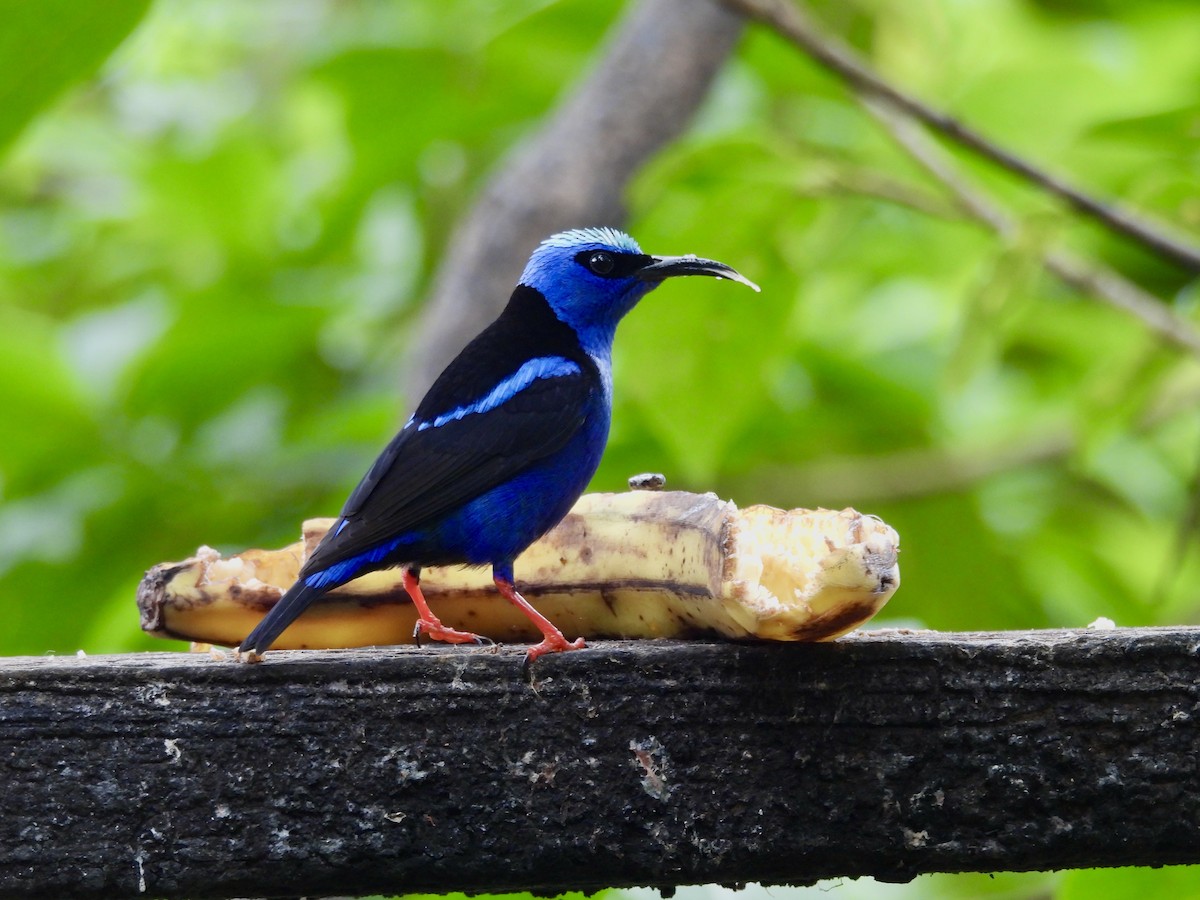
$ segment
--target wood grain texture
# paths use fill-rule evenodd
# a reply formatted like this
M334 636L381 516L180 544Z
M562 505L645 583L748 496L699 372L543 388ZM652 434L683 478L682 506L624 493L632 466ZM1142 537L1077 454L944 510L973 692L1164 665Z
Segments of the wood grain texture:
M1124 629L1115 631L960 634L880 632L820 645L612 642L538 662L532 688L518 678L522 649L415 648L270 654L266 663L250 667L201 655L155 654L87 658L13 658L0 662L0 760L5 774L0 839L0 897L245 897L528 889L546 893L620 885L719 882L805 883L836 875L906 880L919 873L1200 862L1200 781L1197 777L1200 629Z

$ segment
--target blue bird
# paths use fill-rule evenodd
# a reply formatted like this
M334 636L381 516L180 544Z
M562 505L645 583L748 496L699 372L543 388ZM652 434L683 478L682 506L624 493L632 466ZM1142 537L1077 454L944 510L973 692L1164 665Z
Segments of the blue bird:
M571 642L521 596L514 585L514 558L565 516L596 472L609 432L612 395L611 352L617 323L645 294L673 276L708 275L758 287L725 264L693 256L671 257L645 255L632 237L611 228L591 228L564 232L548 238L534 251L506 308L446 368L349 497L337 521L304 564L296 582L239 646L254 656L263 651L320 595L368 571L402 565L402 581L419 614L414 635L454 643L481 642L476 635L447 627L431 611L419 587L420 567L445 564L491 565L496 589L530 618L544 637L527 652L526 666L542 654L584 647L583 638Z

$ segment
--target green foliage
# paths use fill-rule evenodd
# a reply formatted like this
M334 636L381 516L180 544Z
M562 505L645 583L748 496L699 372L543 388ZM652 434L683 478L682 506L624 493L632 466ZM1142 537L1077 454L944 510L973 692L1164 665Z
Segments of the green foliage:
M587 67L615 10L580 0L359 4L188 2L29 5L5 0L0 45L0 254L0 599L5 609L0 653L107 652L159 646L138 633L132 594L143 569L208 543L230 550L291 540L302 517L331 513L406 412L398 375L418 307L451 228L488 173ZM618 342L615 431L595 488L618 490L632 472L663 470L672 485L777 505L850 505L881 515L902 533L904 585L881 621L960 629L1080 626L1103 614L1123 625L1194 622L1200 615L1193 507L1200 448L1200 365L1156 341L1137 321L1059 283L1040 262L1047 247L1065 247L1124 272L1194 324L1200 287L1180 271L956 149L950 158L1017 218L1018 232L1002 240L967 218L835 79L773 35L752 27L691 133L636 176L629 229L652 251L698 253L730 262L764 287L760 296L698 279L663 287L623 324ZM1196 238L1200 228L1200 12L1190 0L992 0L916 3L818 3L816 12L890 78L1076 184L1124 201ZM1061 897L1117 890L1188 893L1190 870L1069 874L1056 883ZM979 895L984 881L922 880L940 895ZM1051 890L1044 877L1002 879L1012 897Z
M83 4L70 0L43 0L35 4L21 0L0 0L0 19L5 25L0 31L0 58L6 62L0 72L0 153L4 150L36 114L67 87L93 74L115 47L123 41L144 16L151 0L115 0L101 4Z
M1056 896L1057 900L1088 900L1101 896L1108 900L1173 900L1196 895L1200 890L1200 870L1196 867L1176 866L1153 870L1134 868L1083 870L1063 873Z

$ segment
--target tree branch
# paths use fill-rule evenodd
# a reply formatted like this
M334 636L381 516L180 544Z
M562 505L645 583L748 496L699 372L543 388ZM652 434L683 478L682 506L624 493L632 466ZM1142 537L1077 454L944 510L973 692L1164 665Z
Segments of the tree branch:
M1053 423L1039 422L1028 430L982 443L947 447L918 447L874 455L837 455L797 465L760 465L750 474L726 480L720 489L726 496L770 496L782 506L829 506L860 505L867 501L888 502L965 489L996 474L1030 466L1059 463L1077 453L1082 442L1076 422L1063 421ZM1132 425L1133 434L1143 433L1176 416L1191 413L1200 403L1200 394L1192 385L1170 384L1150 400L1144 413Z
M1117 273L1099 264L1087 261L1069 251L1050 249L1039 253L1043 266L1063 282L1077 291L1097 297L1108 305L1132 315L1166 342L1194 355L1200 355L1200 331L1187 320L1173 312L1167 304ZM862 98L865 106L909 155L952 194L966 213L989 227L1004 239L1014 239L1020 230L1017 221L984 193L960 175L938 146L888 101L868 96Z
M827 198L831 196L861 196L908 208L928 216L957 221L961 218L962 211L959 205L927 189L919 188L874 169L821 159L818 163L809 162L804 172L798 176L796 195L806 198Z
M442 366L504 306L530 252L542 238L564 228L597 225L621 225L627 215L622 196L629 180L648 157L679 135L687 126L742 32L742 19L711 0L644 0L631 6L617 25L597 67L563 102L538 133L517 148L501 166L451 238L412 348L412 362L406 384L416 396L435 378Z
M1125 209L1092 196L997 144L942 111L932 108L886 80L875 71L848 46L819 31L806 13L790 0L719 0L729 8L766 25L799 48L821 65L864 94L885 99L899 109L954 141L1059 198L1111 230L1134 240L1163 258L1191 271L1200 271L1200 247Z
M664 887L705 882L808 883L824 877L868 875L901 882L921 873L1200 863L1200 785L1194 777L1198 628L982 634L869 633L830 644L607 643L537 663L535 688L519 680L522 649L403 648L271 654L264 665L246 666L197 654L145 654L81 659L19 658L0 661L0 759L4 768L5 815L0 818L0 898L265 897L530 890L539 894L641 884Z

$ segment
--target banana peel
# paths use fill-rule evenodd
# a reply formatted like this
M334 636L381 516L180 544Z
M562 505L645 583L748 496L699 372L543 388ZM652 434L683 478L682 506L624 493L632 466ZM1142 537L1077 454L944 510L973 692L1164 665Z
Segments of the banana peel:
M766 506L738 507L713 495L671 491L586 494L560 523L516 560L517 583L524 596L566 634L588 637L645 638L703 636L784 641L830 640L868 621L899 587L898 534L879 519L851 510L782 510ZM279 550L251 550L226 558L207 546L186 561L156 565L147 572L137 592L142 628L153 635L221 646L236 646L296 579L303 561L335 519L306 520L301 541ZM416 613L403 588L399 568L369 573L329 592L306 611L274 644L276 649L335 648L412 643ZM432 608L446 625L500 641L525 641L541 638L526 617L497 594L486 567L424 568L421 585Z

